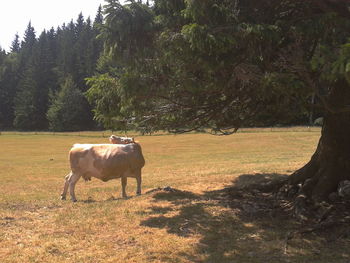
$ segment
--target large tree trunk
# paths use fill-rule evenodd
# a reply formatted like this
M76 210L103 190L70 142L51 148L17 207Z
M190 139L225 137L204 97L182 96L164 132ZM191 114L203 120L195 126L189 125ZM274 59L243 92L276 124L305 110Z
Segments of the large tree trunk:
M350 87L346 80L337 82L331 91L328 98L328 109L325 115L320 139L316 150L311 159L306 165L295 172L289 178L289 184L294 185L302 184L299 195L309 198L316 202L326 200L331 192L336 191L339 182L346 179L350 179L350 112L345 111L344 107L350 105Z

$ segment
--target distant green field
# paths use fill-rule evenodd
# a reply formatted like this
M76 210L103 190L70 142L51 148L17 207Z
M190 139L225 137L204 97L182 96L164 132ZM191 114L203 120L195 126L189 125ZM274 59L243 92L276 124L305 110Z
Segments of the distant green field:
M246 130L230 136L213 136L205 134L196 134L149 136L138 136L146 161L143 171L143 194L135 197L136 183L132 178L128 180L127 192L131 198L125 200L120 198L121 192L120 182L114 180L104 183L96 180L86 183L81 180L76 187L77 203L59 200L64 177L69 171L67 154L73 143L106 143L110 132L88 132L56 134L48 133L25 133L3 132L0 136L0 177L2 184L0 191L0 262L349 262L349 240L330 245L320 238L313 236L292 240L287 255L283 249L286 232L298 225L292 220L281 221L276 217L256 219L241 216L240 212L232 209L220 200L223 187L248 184L270 175L286 175L303 165L309 159L315 148L320 135L319 128L305 128ZM156 188L167 186L178 189L174 192L157 191Z

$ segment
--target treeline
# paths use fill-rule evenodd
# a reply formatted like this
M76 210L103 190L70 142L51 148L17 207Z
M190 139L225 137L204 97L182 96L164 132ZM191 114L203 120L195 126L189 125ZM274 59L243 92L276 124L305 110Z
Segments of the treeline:
M8 53L0 49L0 129L72 131L100 128L117 129L133 129L149 132L164 130L172 132L181 132L211 128L214 133L225 133L241 127L308 124L323 114L321 110L313 105L320 104L315 97L315 87L322 87L319 92L324 94L330 78L324 71L339 62L343 53L337 56L338 48L344 42L347 23L321 12L318 16L295 21L291 14L305 10L306 14L313 13L314 4L299 2L296 8L294 1L266 2L251 0L245 2L213 0L208 1L156 0L151 2L136 0L122 4L116 0L107 0L103 11L100 6L93 21L80 14L77 19L56 29L44 31L38 36L29 22L22 41L16 36ZM339 46L332 46L335 39ZM327 80L322 85L317 82Z
M85 78L95 74L97 62L103 48L102 40L96 39L103 21L102 9L100 5L93 21L89 18L85 19L81 12L77 19L55 29L45 30L38 35L29 21L22 42L16 34L8 53L0 48L0 129L35 130L48 130L65 131L84 130L96 128L96 123L93 119L91 108L84 95L87 89Z

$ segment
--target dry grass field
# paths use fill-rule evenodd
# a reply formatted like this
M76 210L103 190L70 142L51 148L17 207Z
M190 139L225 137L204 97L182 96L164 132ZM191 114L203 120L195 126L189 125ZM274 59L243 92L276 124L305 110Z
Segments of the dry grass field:
M143 170L143 194L135 197L136 181L129 178L127 189L129 199L121 199L121 182L114 180L104 183L94 179L90 182L78 181L76 188L77 203L59 200L65 174L69 172L67 154L73 143L106 143L108 138L101 138L101 133L51 134L1 133L0 141L0 262L85 262L229 262L350 262L350 236L320 235L313 233L297 236L288 242L288 251L285 247L287 233L301 227L297 221L278 213L259 213L259 208L248 210L255 205L244 193L233 199L227 196L227 187L241 187L273 177L285 176L301 166L309 159L315 148L320 135L319 129L309 130L278 130L273 131L267 130L248 130L229 136L220 137L203 134L141 136L137 137L143 148L146 164ZM167 191L156 188L170 186L173 191Z

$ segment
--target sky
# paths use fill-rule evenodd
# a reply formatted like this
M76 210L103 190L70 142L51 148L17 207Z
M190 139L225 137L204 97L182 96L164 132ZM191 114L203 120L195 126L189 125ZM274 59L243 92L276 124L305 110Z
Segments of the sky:
M80 12L82 12L85 19L90 16L93 21L94 19L100 4L104 5L105 4L104 0L0 0L0 47L10 52L10 46L17 32L21 41L25 31L30 20L36 32L37 38L44 29L48 30L53 27L56 28L64 23L68 23L72 20L76 20Z

